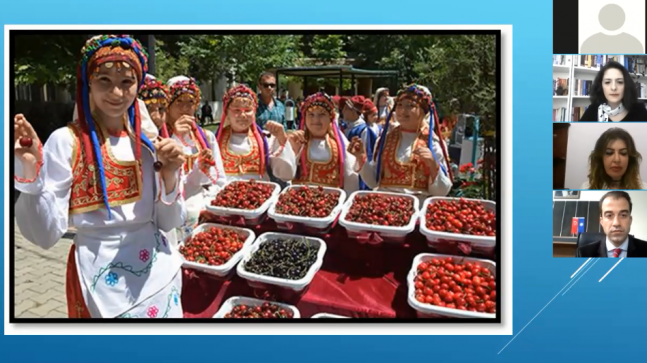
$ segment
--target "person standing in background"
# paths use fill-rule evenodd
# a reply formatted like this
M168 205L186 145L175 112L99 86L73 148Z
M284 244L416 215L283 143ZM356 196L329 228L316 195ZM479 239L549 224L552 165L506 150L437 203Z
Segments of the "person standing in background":
M277 86L274 74L270 72L264 72L259 76L258 85L260 92L258 96L258 107L256 113L256 121L262 130L268 121L276 122L283 125L286 132L288 129L287 123L285 117L285 106L275 95L275 91Z
M205 101L205 102L202 108L201 126L204 126L206 122L207 117L212 124L213 121L213 114L211 106L210 106L208 101Z

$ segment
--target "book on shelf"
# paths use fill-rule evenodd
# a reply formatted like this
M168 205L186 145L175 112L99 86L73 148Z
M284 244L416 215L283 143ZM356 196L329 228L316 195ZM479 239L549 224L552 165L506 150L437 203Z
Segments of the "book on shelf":
M647 98L647 84L636 82L635 84L637 92L639 98Z
M593 82L592 80L585 80L577 79L576 78L574 95L579 96L587 96L591 93L590 92Z
M577 67L592 68L596 68L598 69L602 67L608 62L612 60L618 62L619 62L619 55L573 55L574 61L574 65Z
M567 96L568 94L568 89L569 79L567 78L558 78L553 80L553 96L557 95L558 96ZM562 93L558 93L558 88L561 88Z
M588 106L584 107L574 107L573 110L572 121L580 121L581 118L588 107Z
M645 64L645 60L642 58L634 56L625 56L624 61L624 65L627 70L631 73L644 75L647 71Z
M556 122L561 122L570 121L568 120L567 119L568 111L566 107L562 107L554 109L553 110L553 121Z
M553 65L563 65L570 66L570 65L572 61L572 57L569 55L553 55Z

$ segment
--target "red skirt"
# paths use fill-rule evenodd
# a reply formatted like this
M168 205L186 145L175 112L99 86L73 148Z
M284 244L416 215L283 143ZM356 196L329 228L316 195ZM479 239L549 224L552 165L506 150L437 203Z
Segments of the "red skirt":
M73 244L70 249L68 257L66 276L66 293L68 312L68 318L91 318L82 294L79 277L76 264L75 253L75 245Z

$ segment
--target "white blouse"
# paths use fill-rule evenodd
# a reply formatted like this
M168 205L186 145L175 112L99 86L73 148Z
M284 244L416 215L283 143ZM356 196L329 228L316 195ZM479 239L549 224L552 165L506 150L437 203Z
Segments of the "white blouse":
M15 206L17 224L25 239L45 249L49 249L57 243L70 226L76 227L77 231L75 238L77 267L85 300L92 317L115 317L139 305L168 286L176 277L181 267L182 261L178 251L173 248L159 234L159 230L166 232L183 225L186 215L180 171L175 189L167 193L163 181L153 169L154 156L145 146L142 151L142 178L141 199L135 202L111 207L111 220L105 207L85 213L69 214L70 199L73 183L72 156L76 141L69 129L65 127L57 130L51 135L43 147L43 165L34 182L15 182L15 188L22 192ZM134 161L134 141L129 137L119 137L109 136L108 144L113 157L120 161ZM17 178L24 177L22 163L16 156L14 173Z

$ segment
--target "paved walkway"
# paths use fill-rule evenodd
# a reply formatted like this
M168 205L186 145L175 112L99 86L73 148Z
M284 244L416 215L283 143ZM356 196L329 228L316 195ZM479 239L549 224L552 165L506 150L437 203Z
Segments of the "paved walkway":
M42 318L67 318L67 308L65 290L65 278L67 257L72 243L71 239L63 238L53 247L49 250L45 250L25 240L16 224L15 229L15 279L14 283L15 291L15 317Z

